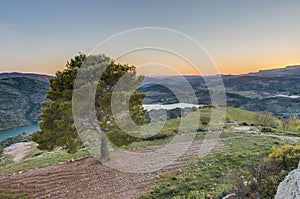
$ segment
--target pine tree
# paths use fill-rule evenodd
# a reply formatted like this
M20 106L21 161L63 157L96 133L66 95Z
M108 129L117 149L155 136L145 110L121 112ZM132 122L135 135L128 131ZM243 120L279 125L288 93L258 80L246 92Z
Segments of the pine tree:
M97 86L94 105L96 110L96 115L102 130L107 136L117 147L140 139L130 136L123 132L116 122L113 116L111 104L113 92L116 84L122 77L126 77L125 81L135 88L139 87L143 80L143 77L137 77L135 67L116 63L112 60L104 55L99 55L87 56L82 53L68 61L66 67L62 72L57 72L55 78L50 80L50 90L47 95L49 101L42 103L42 112L40 125L41 131L37 133L33 134L33 140L38 143L40 149L48 150L52 150L56 147L61 146L65 148L70 152L75 152L82 144L75 127L72 111L72 95L74 87L74 83L77 75L83 64L90 66L85 68L87 80L98 71L101 63L108 63L108 66L102 75L100 80L96 82ZM132 119L138 126L146 123L145 115L146 111L143 109L142 104L145 95L135 91L132 93L126 90L115 93L116 97L127 97L130 93L129 110L129 114ZM101 159L108 159L108 144L105 136L101 136ZM80 82L87 95L88 87L87 82ZM118 115L122 115L123 110L119 110ZM123 107L127 104L119 104L119 107Z

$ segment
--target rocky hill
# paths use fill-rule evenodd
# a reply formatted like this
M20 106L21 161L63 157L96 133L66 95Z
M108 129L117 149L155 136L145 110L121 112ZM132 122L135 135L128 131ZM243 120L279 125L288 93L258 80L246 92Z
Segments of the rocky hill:
M4 79L4 75L0 75L3 79L0 79L0 130L3 130L16 127L33 124L39 121L39 116L41 112L41 102L46 100L46 94L49 89L49 85L45 76L40 77L37 75L30 76L36 78L18 77L9 77Z

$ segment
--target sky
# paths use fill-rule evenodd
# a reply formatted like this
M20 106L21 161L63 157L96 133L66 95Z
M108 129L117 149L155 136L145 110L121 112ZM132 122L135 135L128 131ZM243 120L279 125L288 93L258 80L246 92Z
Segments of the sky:
M25 1L17 0L3 1L2 0L0 6L0 72L29 72L47 74L54 74L65 67L66 62L80 52L89 54L97 45L111 36L130 29L146 27L158 27L174 30L189 36L200 44L222 74L238 74L299 64L300 60L299 54L300 50L300 0L294 0L200 0L190 1L172 0L121 0L97 1L89 0L85 1L67 0L36 1L30 0ZM197 74L192 66L187 62L168 53L142 51L130 53L122 57L118 61L135 65L140 74L149 75L158 75L167 73L164 68L170 68L181 74L188 75ZM176 48L183 47L187 44L178 40L156 34L151 38L151 34L136 34L137 40L131 38L121 44L122 46L114 48L132 47L130 44L145 39L151 39L161 41L169 40ZM196 57L202 52L188 48L184 52ZM159 56L161 58L151 62L151 58Z

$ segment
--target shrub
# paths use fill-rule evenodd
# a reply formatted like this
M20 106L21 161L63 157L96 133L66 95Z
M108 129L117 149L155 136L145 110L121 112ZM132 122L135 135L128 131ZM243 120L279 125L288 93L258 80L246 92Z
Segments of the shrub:
M266 127L269 127L276 128L278 125L273 116L272 113L266 112L258 112L255 116L255 121L256 121L258 125Z
M177 132L177 129L173 128L175 129L166 129L162 130L158 133L151 137L143 139L145 140L149 140L152 141L150 140L160 139L164 139L176 136Z
M118 131L112 131L107 133L107 136L110 142L112 142L115 146L120 147L125 145L129 145L131 143L141 141L141 139L137 137L134 137L125 133L120 130Z
M187 198L190 199L199 199L203 198L203 194L196 190L191 190L193 191L190 191Z
M279 165L282 170L289 171L297 168L300 158L300 146L293 146L287 145L283 147L273 151L269 156L267 160L268 161L274 161Z
M1 146L0 149L0 157L4 152L4 150Z
M273 129L269 127L263 127L259 130L262 132L274 132L274 129Z
M284 180L285 176L293 169L297 168L300 157L300 146L285 146L278 149L274 149L272 153L260 163L258 167L254 167L247 170L240 170L235 173L235 181L236 193L239 198L246 198L244 197L271 199L276 195L277 188L280 182Z
M226 115L224 119L226 123L232 123L234 120L228 115Z
M210 117L205 115L201 115L200 118L200 120L201 124L205 125L209 124L209 123L211 119Z

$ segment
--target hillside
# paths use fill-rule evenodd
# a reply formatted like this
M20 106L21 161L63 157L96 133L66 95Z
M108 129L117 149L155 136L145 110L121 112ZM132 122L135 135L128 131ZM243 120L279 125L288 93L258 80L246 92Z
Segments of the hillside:
M30 79L23 77L13 77L15 78L0 79L0 119L0 130L3 130L16 127L33 124L39 121L39 116L41 112L41 102L46 100L46 93L49 89L49 84L44 81L40 81L36 79Z
M7 157L7 161L0 169L0 197L12 198L20 196L24 198L137 198L180 198L184 198L196 189L216 196L215 198L221 198L232 192L233 183L229 177L234 170L251 166L255 168L264 156L270 153L273 148L277 148L287 144L298 145L300 140L297 133L286 135L276 135L269 132L261 133L258 126L245 126L232 123L228 123L217 140L213 150L203 156L206 146L215 140L204 140L206 135L204 131L195 132L186 127L183 135L196 134L194 141L181 157L177 159L166 167L156 171L147 173L127 173L109 167L96 161L85 149L81 149L72 155L61 149L57 149L51 152L37 150L32 143L22 144L30 148L25 158L18 162L13 159L17 157ZM121 157L124 151L135 152L143 154L156 151L165 147L171 139L158 139L156 140L135 142L125 147L111 151L111 159ZM242 123L255 124L255 113L231 107L227 107L227 115L235 121ZM207 125L199 124L194 119L197 112L193 112L184 117L189 117L189 126L207 128ZM179 119L174 119L166 122L166 126L171 129L178 129ZM207 114L211 109L199 109L200 114ZM185 136L182 136L182 143L186 142ZM165 157L160 160L165 162ZM15 152L10 150L10 154Z
M261 111L265 110L273 113L279 116L287 117L294 114L300 115L300 108L299 104L300 96L300 66L287 66L286 68L267 70L241 75L228 75L222 76L224 84L226 88L227 100L228 106L237 106L252 111ZM39 120L38 116L40 113L40 103L45 100L46 93L49 88L49 80L53 77L45 75L16 73L0 73L0 90L1 94L0 103L0 130L31 124ZM186 92L182 78L178 77L164 77L160 78L146 77L140 90L147 95L144 104L156 104L154 103L164 104L177 103L178 100L174 94L169 88L175 88L178 93L185 97L187 102L189 101L189 96ZM199 104L207 104L211 103L209 93L204 78L197 76L187 76L186 79L190 84L194 90ZM205 77L213 81L215 77Z
M300 77L300 72L299 74L300 69L300 65L294 65L290 66L287 66L283 68L272 69L268 70L261 70L258 72L254 73L250 73L247 75L260 76L265 76L263 77L270 76L274 77L277 76L285 76Z
M20 77L36 80L38 80L44 82L49 83L49 79L53 78L53 76L39 74L27 73L21 73L14 72L10 73L0 73L0 80L2 79L6 79Z
M253 111L268 111L280 116L287 117L294 114L300 115L300 108L299 104L300 96L300 66L288 66L284 68L260 71L256 73L252 73L240 75L228 75L222 76L226 91L227 103L230 106L235 106L247 109ZM144 102L150 104L155 103L166 104L178 102L173 92L169 88L176 88L176 91L180 90L181 95L186 97L185 103L189 101L188 94L183 86L183 81L178 77L166 77L162 78L146 78L145 82L140 89L140 91L148 95ZM185 78L190 84L195 92L199 104L205 104L210 103L210 95L203 77L195 76L190 76ZM205 80L214 81L214 76L210 77L205 77Z

